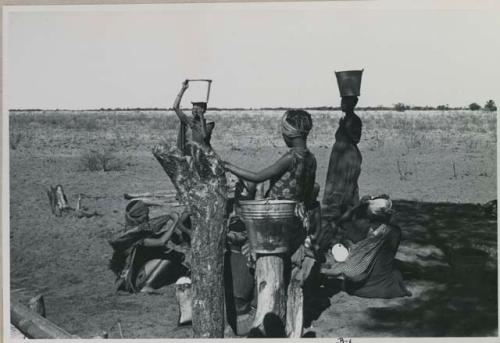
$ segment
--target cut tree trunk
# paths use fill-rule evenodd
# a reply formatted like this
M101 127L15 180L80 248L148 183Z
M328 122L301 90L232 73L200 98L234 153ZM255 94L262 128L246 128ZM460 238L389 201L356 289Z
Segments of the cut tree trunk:
M219 158L211 148L192 143L188 147L187 157L176 147L161 144L154 147L153 153L171 180L177 191L181 202L186 205L190 213L193 226L191 241L191 262L193 329L194 338L222 338L224 334L225 323L224 312L223 261L225 233L226 193L227 195L226 177Z
M70 214L78 218L90 218L96 216L101 215L95 211L93 212L87 212L81 205L82 197L81 193L78 197L76 208L69 207L68 201L63 189L62 185L58 185L55 187L50 186L50 187L47 191L52 213L56 216L59 217L65 214Z
M258 257L256 263L256 275L258 298L257 309L253 325L254 328L258 328L264 331L265 335L269 336L270 332L265 332L264 317L269 313L276 315L284 326L286 313L286 292L285 273L284 260L282 255L264 255Z
M287 337L292 338L301 338L303 331L303 306L304 300L303 291L299 281L292 278L288 286L287 297L286 329Z
M47 191L48 196L51 207L52 213L57 216L61 216L64 212L71 211L75 210L68 205L67 198L64 192L62 185L56 185L55 187L49 186L51 187Z
M43 295L38 295L29 300L29 308L36 313L43 317L47 316L46 315L45 305Z

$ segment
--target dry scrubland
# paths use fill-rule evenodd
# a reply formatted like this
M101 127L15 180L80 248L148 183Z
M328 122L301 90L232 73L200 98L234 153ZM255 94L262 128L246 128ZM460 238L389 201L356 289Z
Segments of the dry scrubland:
M152 146L161 140L175 141L178 122L172 112L147 111L47 111L19 112L10 113L11 277L12 296L23 301L38 293L45 293L48 317L72 333L89 337L109 328L120 319L126 337L187 337L190 328L176 328L177 315L173 287L166 287L162 296L132 295L121 296L113 293L113 277L106 265L111 252L106 240L123 228L124 192L151 191L173 187L151 153ZM313 325L318 336L393 336L488 335L496 332L496 304L496 299L469 300L462 294L450 300L443 278L450 269L438 263L446 264L444 242L452 237L478 232L496 258L496 221L477 222L482 218L471 203L482 203L496 198L496 113L460 111L430 112L378 112L358 111L364 126L360 149L363 155L360 194L389 194L395 199L406 199L398 204L405 213L415 213L411 219L401 219L404 233L400 259L412 264L422 254L438 262L430 269L422 270L419 264L403 271L415 295L410 301L354 299L341 292L330 299L332 304ZM216 122L212 143L221 157L245 167L256 170L274 161L286 150L279 131L279 120L283 111L209 111L206 117ZM318 160L317 182L323 187L330 150L341 113L312 111L314 125L308 143ZM45 188L59 183L64 186L72 206L78 193L85 194L84 205L104 216L89 219L55 218L50 212ZM452 304L460 310L450 308L449 325L445 325L439 313L446 304ZM470 324L470 310L482 307L486 314ZM413 312L404 313L388 311L402 305ZM435 210L442 220L437 225L429 213ZM169 209L155 209L152 214L158 215ZM402 316L407 319L407 324L396 324ZM115 327L110 330L112 337L119 337ZM101 168L103 159L106 171L89 171ZM457 205L433 204L437 202L450 202Z
M496 198L496 113L462 111L428 112L377 112L359 111L364 124L362 140L359 146L364 158L360 183L361 194L387 193L396 198L428 201L483 202ZM119 169L125 173L156 167L154 172L136 179L141 182L142 177L155 182L155 187L161 182L162 188L169 187L169 183L161 173L151 154L151 147L160 140L175 142L177 123L173 112L64 112L43 112L15 112L10 121L10 133L12 162L22 161L26 155L41 158L66 158L65 164L78 178L83 176L88 166L82 165L81 157L93 150L118 158L111 163L110 169ZM208 113L208 118L216 122L213 140L215 148L223 158L253 169L261 168L275 159L286 150L279 131L280 111L220 111ZM329 156L340 113L312 111L314 126L309 139L309 146L318 158L318 181L323 185ZM139 184L137 189L147 189L151 184Z

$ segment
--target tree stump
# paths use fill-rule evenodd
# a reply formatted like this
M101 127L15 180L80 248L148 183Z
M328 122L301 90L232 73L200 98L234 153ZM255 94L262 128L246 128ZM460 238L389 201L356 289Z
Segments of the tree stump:
M76 208L69 207L68 201L63 189L62 185L56 185L56 187L51 186L47 191L47 193L52 212L55 216L60 217L66 214L70 214L79 218L90 218L96 216L101 215L95 211L93 212L88 212L82 208L81 203L82 199L82 195L80 193L78 196Z
M57 185L54 187L50 186L50 189L47 190L47 195L48 195L51 208L52 212L55 216L60 216L66 211L74 211L68 204L67 198L64 192L62 185Z
M257 257L255 274L256 274L258 297L257 310L253 324L253 328L258 328L264 331L265 335L270 335L266 331L263 324L265 315L271 312L281 319L281 323L285 323L286 309L286 293L285 272L284 259L282 255L264 255Z
M46 317L46 313L44 300L43 295L37 295L29 300L29 308L36 313L43 317Z
M191 244L192 314L193 334L195 338L222 338L224 334L225 323L224 316L223 256L226 231L225 222L227 190L225 172L216 153L209 147L191 143L188 147L188 152L186 156L177 147L164 143L153 147L153 153L171 180L177 191L181 202L187 207L190 213L193 226Z

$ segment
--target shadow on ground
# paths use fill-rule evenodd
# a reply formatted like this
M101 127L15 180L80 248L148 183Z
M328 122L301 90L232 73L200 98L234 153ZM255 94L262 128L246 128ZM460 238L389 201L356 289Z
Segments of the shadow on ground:
M348 295L340 291L340 285L334 282L327 285L310 297L305 310L306 325L318 319L317 326L322 325L326 318L334 327L330 330L346 337L375 335L406 336L490 336L498 334L497 259L497 219L481 205L470 204L424 203L408 201L395 201L394 206L397 212L393 221L402 228L403 238L395 262L413 292L413 297L390 299L364 299Z

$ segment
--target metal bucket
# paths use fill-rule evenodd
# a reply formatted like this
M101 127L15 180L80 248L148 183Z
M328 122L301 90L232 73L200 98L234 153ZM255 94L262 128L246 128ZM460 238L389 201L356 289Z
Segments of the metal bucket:
M299 232L301 222L295 215L296 202L288 200L253 200L239 201L239 205L235 210L245 224L252 250L256 253L265 254L274 254L285 253L289 251L292 238Z

